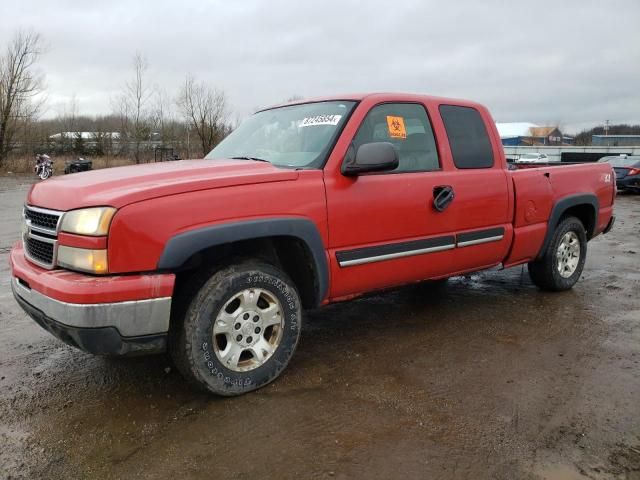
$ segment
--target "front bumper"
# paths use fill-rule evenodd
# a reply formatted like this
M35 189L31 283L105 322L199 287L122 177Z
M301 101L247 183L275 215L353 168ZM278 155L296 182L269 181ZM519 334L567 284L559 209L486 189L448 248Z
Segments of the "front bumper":
M116 328L111 326L88 328L71 326L55 320L25 300L16 290L15 281L12 286L16 300L26 313L42 327L57 338L69 345L80 349L86 352L99 355L114 355L123 356L128 355L160 353L166 350L167 334L157 334L132 337L123 337Z
M96 277L58 270L46 271L24 260L21 247L17 246L11 253L12 279L12 291L19 305L42 327L66 343L90 353L117 355L156 353L165 350L171 310L171 294L174 278L172 274L162 275L123 277ZM148 291L138 284L150 281L147 277L162 277L155 280L156 288ZM139 298L130 298L133 290ZM87 285L92 286L87 292ZM166 288L169 281L170 289Z

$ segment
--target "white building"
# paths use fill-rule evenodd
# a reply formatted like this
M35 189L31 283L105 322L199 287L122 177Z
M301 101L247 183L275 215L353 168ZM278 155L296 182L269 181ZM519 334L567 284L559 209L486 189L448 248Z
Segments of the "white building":
M80 138L84 140L95 140L101 138L111 138L112 140L116 140L120 138L120 132L61 132L51 135L49 138L52 140L58 140L65 139L74 140Z

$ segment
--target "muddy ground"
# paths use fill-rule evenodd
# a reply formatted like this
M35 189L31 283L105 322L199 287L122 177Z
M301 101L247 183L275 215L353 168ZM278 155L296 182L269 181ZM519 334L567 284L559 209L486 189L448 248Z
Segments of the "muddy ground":
M529 281L525 267L452 279L445 286L417 285L308 313L298 351L284 375L268 387L240 398L218 399L191 390L164 356L119 360L93 357L66 346L42 330L19 309L10 293L7 254L20 229L20 211L28 186L28 180L0 178L0 477L5 478L297 478L454 478L537 479L607 478L640 479L640 196L618 196L616 229L590 243L585 275L572 291L556 294L539 292Z

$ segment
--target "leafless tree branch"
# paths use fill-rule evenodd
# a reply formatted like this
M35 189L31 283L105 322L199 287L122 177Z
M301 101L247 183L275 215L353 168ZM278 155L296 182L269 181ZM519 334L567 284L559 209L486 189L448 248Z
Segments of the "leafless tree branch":
M201 144L203 157L227 135L229 129L226 123L227 109L225 92L218 90L203 82L199 83L192 76L188 74L180 92L177 102L190 128L196 132Z
M12 142L17 132L31 122L38 114L42 105L42 100L37 99L43 90L43 78L38 73L35 67L39 58L43 52L42 40L39 34L33 32L17 31L7 46L5 51L0 57L0 167L12 147Z
M143 142L149 139L151 133L150 126L150 114L148 110L148 105L153 93L152 89L147 82L146 75L148 64L144 56L139 52L134 55L132 64L133 70L132 78L125 84L122 93L114 102L114 110L121 120L121 130L124 134L127 140L131 141L134 148L134 156L136 163L140 163L141 157L141 147Z

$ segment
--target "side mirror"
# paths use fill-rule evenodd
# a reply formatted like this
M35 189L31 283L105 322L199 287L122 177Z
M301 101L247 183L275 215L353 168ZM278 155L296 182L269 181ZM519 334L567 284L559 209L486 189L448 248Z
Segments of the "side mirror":
M397 150L390 142L374 142L360 145L354 155L354 147L350 146L341 169L343 175L348 176L356 176L363 173L393 170L398 167L399 162Z

